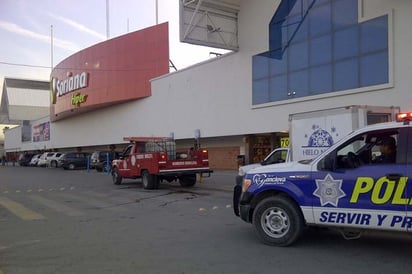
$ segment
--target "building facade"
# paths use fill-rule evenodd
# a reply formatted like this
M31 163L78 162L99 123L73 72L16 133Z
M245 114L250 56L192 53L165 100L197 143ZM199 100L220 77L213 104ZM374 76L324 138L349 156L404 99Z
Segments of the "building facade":
M13 143L13 137L20 135L19 129L9 130L6 135L5 149L29 150L35 146L50 149L81 147L93 148L110 144L121 144L123 136L174 136L180 148L189 148L198 136L202 146L209 148L210 162L213 168L232 169L237 168L239 156L243 156L246 163L260 161L271 149L281 146L289 128L289 114L353 105L399 106L403 111L412 110L410 90L412 66L410 61L408 46L412 41L412 32L409 27L412 2L407 0L394 1L376 0L286 0L278 1L264 0L258 1L232 0L232 10L237 10L235 19L237 32L236 43L230 45L239 47L233 52L173 73L160 72L150 76L150 92L118 100L103 95L111 91L97 90L103 97L88 106L86 101L73 108L72 101L74 89L61 96L67 96L65 105L51 110L50 140L46 142ZM218 21L211 30L205 22L203 43L218 34L225 31L225 20L219 28ZM59 76L63 80L84 73L92 73L79 62L76 67L77 73ZM197 1L191 1L194 11L219 8L206 5L201 9L196 9ZM127 93L128 86L116 86L116 94ZM202 14L198 14L197 27L193 30L202 29ZM228 13L227 1L210 1L225 3L222 13ZM65 61L73 62L73 55ZM54 69L53 74L59 70L59 65ZM86 99L91 98L92 90ZM121 49L114 47L114 52Z

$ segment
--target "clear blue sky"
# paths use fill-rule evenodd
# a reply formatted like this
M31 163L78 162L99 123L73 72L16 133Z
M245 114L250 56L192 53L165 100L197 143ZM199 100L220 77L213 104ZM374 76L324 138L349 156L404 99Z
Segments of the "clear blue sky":
M51 24L53 28L53 61L54 65L80 50L105 40L107 36L106 19L106 0L0 0L0 94L2 90L2 85L5 77L9 77L42 80L49 80L50 68L39 68L30 66L36 66L51 67ZM111 38L151 26L156 23L155 0L109 0L109 32ZM222 52L226 51L191 45L179 42L179 0L158 0L158 23L169 22L170 58L179 70L195 63L209 59L209 51ZM4 63L15 64L17 65L9 65Z

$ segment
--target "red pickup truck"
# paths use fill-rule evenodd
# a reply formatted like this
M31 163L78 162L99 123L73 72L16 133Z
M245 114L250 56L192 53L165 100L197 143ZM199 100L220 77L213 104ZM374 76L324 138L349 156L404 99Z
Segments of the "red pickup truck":
M205 149L195 149L193 148L188 151L182 152L176 152L176 143L172 138L162 137L124 137L123 139L130 142L130 145L126 147L119 159L112 160L112 178L114 184L121 184L123 178L132 178L130 179L142 178L142 184L145 189L158 189L159 183L163 180L170 182L178 180L182 187L190 187L196 185L197 173L204 177L209 177L213 171L209 168L208 151Z

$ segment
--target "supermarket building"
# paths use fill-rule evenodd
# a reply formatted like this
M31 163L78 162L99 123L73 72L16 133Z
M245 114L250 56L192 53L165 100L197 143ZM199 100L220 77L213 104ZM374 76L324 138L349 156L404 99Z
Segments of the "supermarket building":
M412 42L411 20L412 2L407 0L394 1L374 0L262 0L258 1L232 0L219 1L215 0L193 1L180 0L181 41L229 49L233 52L169 74L168 23L161 24L106 41L83 50L69 57L54 68L51 75L51 92L50 115L30 122L32 128L41 126L50 132L37 133L30 141L22 142L22 126L5 131L5 148L8 153L41 149L65 150L80 148L93 151L112 144L123 145L123 136L174 136L179 148L190 148L197 137L203 147L208 148L211 166L217 169L237 169L239 155L243 155L247 163L260 161L271 149L281 146L287 136L290 114L351 105L399 106L403 110L411 110L412 62L410 62L409 46Z

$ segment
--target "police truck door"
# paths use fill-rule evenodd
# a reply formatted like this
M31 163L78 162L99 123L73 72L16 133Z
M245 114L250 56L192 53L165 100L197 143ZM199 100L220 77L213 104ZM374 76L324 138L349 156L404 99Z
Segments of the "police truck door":
M407 141L406 128L395 128L397 129L382 130L360 134L342 145L318 163L318 172L314 172L315 188L313 195L314 222L323 225L332 225L341 227L364 228L374 228L405 231L409 225L406 215L406 207L409 200L405 197L410 197L406 192L407 174L405 141ZM384 163L379 160L384 156L379 147L387 137L393 138L397 145L397 153L393 161Z

